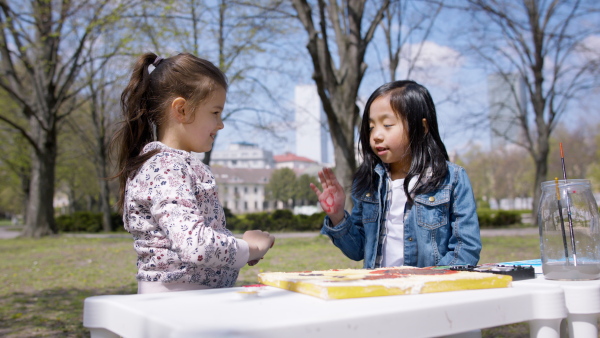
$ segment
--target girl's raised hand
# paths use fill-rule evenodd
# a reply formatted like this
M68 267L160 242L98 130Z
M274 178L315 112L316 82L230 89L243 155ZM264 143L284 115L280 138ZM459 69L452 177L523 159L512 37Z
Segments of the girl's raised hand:
M315 185L311 183L310 186L317 196L322 208L330 218L333 224L336 225L342 221L344 217L344 209L346 196L343 188L330 168L325 168L317 174L321 183L323 191L321 192Z

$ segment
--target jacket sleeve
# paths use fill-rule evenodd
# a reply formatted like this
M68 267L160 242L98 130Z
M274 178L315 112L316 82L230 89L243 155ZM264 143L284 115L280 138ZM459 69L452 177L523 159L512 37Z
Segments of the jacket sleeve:
M462 168L458 166L456 178L456 184L453 190L453 194L450 218L452 230L452 235L449 241L449 250L439 262L438 265L477 265L480 257L480 252L482 247L478 219L476 211L476 204L472 188L466 171Z
M346 210L344 218L338 225L333 225L329 217L327 215L325 218L321 233L328 236L332 240L333 244L339 248L347 257L356 261L364 260L364 254L365 236L364 227L362 223L362 203L353 197L354 206L351 215Z
M154 168L150 166L146 167L146 173L139 178L145 178L152 187L148 191L147 199L150 204L150 213L158 227L156 231L163 232L170 251L176 254L181 262L200 266L218 268L224 267L241 268L247 263L249 255L248 244L244 241L236 238L225 227L224 216L216 217L223 212L217 198L214 185L198 184L195 175L191 175L192 171L185 161L163 161L160 166Z

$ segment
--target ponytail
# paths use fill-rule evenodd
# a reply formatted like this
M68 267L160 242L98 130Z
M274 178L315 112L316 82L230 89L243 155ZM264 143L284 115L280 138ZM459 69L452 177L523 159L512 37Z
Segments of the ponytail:
M134 66L130 81L121 96L121 108L123 120L112 142L117 144L118 156L118 173L114 176L119 178L119 185L120 185L118 206L120 212L123 211L123 207L126 181L128 177L134 172L149 158L154 155L157 151L150 152L140 155L142 150L145 145L154 140L155 136L155 129L159 116L152 116L152 111L148 106L148 101L150 82L150 76L149 67L156 61L160 62L159 57L153 53L146 53L140 57Z

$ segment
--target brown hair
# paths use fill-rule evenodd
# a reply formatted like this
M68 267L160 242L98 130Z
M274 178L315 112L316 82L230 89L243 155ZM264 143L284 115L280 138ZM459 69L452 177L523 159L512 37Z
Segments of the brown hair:
M226 77L219 69L210 62L188 53L182 53L175 56L163 59L152 53L146 53L139 57L133 68L129 83L121 95L121 108L123 116L123 120L113 139L113 150L118 151L118 173L114 176L119 178L120 188L118 205L119 211L123 211L124 204L125 186L128 178L137 171L144 162L156 153L156 151L139 155L144 146L154 140L153 125L158 130L165 120L165 113L175 98L181 97L189 101L192 108L210 96L213 91L220 87L226 90L228 86ZM148 71L151 64L155 67L153 71Z

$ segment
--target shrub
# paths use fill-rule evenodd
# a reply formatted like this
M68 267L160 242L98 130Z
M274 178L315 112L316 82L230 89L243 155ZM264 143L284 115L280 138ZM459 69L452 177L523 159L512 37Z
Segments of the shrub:
M73 214L60 216L55 220L57 227L60 232L98 232L102 231L102 218L100 213L96 213L84 211L74 212Z
M271 222L270 221L271 230L276 231L291 231L295 230L298 226L299 222L296 216L290 210L286 209L278 209L273 212L270 216Z
M74 227L74 220L73 215L61 215L55 218L55 223L57 228L59 232L69 232L73 231Z
M233 214L228 208L224 208L228 230L233 232L242 233L248 230L279 231L319 231L322 226L325 212L316 213L311 215L294 215L290 210L284 209L275 210L271 213L265 212L243 214L238 216ZM87 212L83 211L67 215L58 216L55 220L59 232L90 232L94 233L103 231L101 213ZM531 211L518 211L494 210L482 208L477 210L479 223L481 228L501 227L520 223L522 214ZM112 231L124 231L122 216L117 213L112 213Z
M228 210L226 212L227 228L233 232L243 232L249 230L253 230L257 229L265 231L320 231L325 213L323 212L314 214L309 216L305 215L294 215L290 210L284 209L279 209L269 213L265 212L255 213L250 213L237 216L233 214Z
M246 225L246 230L263 230L265 231L274 230L274 228L268 213L264 212L254 213L245 214L244 217Z
M321 212L319 213L315 213L311 215L297 215L299 222L298 226L297 231L319 231L322 227L323 221L325 216L325 212Z
M124 230L124 225L123 218L122 214L116 212L111 214L111 217L112 231L122 232L126 232L125 228Z
M524 211L502 210L478 209L477 212L478 216L479 224L481 228L498 227L521 223L521 217Z
M102 214L88 211L79 211L69 215L62 215L55 218L56 225L59 232L89 232L94 233L103 231L102 220ZM117 213L112 213L111 216L112 226L111 231L125 231L123 227L123 222L121 214Z

